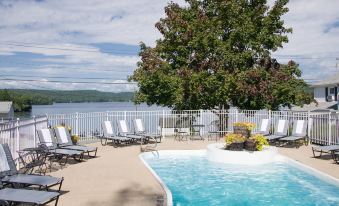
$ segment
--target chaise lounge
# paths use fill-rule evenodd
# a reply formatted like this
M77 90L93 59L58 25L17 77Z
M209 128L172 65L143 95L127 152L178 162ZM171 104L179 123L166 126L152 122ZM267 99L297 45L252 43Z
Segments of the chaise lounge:
M110 121L105 121L101 124L103 131L103 135L98 137L101 141L101 143L103 146L107 145L107 141L110 140L111 140L114 145L123 144L129 144L131 141L131 139L126 137L116 136L111 123ZM105 140L105 143L102 141Z
M60 148L74 150L80 151L88 154L89 157L96 157L97 151L97 147L92 147L81 145L73 145L69 131L64 127L56 127L54 130L56 138L58 143L58 147ZM94 153L95 154L91 156L90 153Z
M1 180L3 183L12 185L17 184L25 186L38 186L40 190L41 189L45 189L48 190L49 188L54 186L59 185L58 191L60 191L62 185L63 179L64 178L59 178L50 176L46 176L27 174L19 174L18 170L17 169L8 145L6 144L0 144L0 176Z

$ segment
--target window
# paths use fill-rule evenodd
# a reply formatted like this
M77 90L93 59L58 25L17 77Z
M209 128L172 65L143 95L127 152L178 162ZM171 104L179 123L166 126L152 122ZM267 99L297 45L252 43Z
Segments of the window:
M329 90L329 94L335 94L335 88L330 88Z

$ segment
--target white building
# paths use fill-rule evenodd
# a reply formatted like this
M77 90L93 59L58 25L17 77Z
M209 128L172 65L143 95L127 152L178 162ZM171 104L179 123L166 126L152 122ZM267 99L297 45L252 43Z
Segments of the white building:
M0 102L0 120L3 119L12 119L14 116L14 112L13 103L9 101L3 101L5 102Z
M322 105L329 105L327 106L334 105L334 109L338 109L337 105L339 100L339 73L335 74L334 74L327 78L312 85L314 95L314 99L318 102L319 106L320 108L321 106ZM327 108L322 108L325 109Z
M327 78L312 85L312 86L314 93L314 98L318 103L325 102L329 102L338 101L339 85L339 73L335 73L333 74Z

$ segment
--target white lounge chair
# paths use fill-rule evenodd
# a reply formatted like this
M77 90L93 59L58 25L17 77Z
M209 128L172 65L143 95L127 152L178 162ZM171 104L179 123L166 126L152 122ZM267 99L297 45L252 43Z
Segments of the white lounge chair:
M270 133L270 126L271 124L270 119L262 119L259 125L258 126L257 131L252 134L261 134L265 136L268 136Z
M301 141L302 139L306 146L307 142L306 140L307 136L307 121L305 120L295 120L293 123L292 135L288 136L289 137L280 138L279 141L282 141L296 145L297 148L298 146L299 148L300 144L296 144L296 143Z
M53 157L59 160L60 165L62 165L62 161L61 163L62 158L57 158L60 157L66 157L64 162L63 165L66 165L69 157L73 157L73 159L77 161L81 161L83 158L83 152L81 151L73 150L62 148L58 148L56 141L56 140L53 136L52 132L50 131L51 130L46 128L44 129L37 130L38 137L40 142L40 146L46 149L49 154L53 155Z
M312 147L313 156L316 157L321 157L323 153L330 153L335 160L334 152L339 152L339 145L327 145L325 146L316 146ZM318 156L314 153L317 152L321 153Z
M161 138L163 137L159 134L148 133L145 129L142 119L134 119L133 122L134 127L135 131L135 134L143 136L147 138L155 139L157 142L157 139L159 139L161 143Z
M92 147L81 145L73 145L69 131L64 127L55 127L54 130L58 144L58 147L61 148L73 150L81 151L88 154L89 157L96 157L97 149L97 147ZM94 153L94 155L90 155L90 153Z
M280 119L276 122L274 133L272 135L266 136L264 137L269 141L275 141L279 139L287 136L288 134L288 124L289 126L288 120Z
M132 139L134 141L144 141L147 139L143 136L131 133L128 127L126 120L118 120L118 136L125 137Z
M109 140L113 141L112 142L115 146L119 144L129 144L131 141L131 139L126 137L116 136L116 135L113 129L112 125L110 121L103 121L101 125L103 130L103 134L102 136L98 136L99 139L100 137L101 143L103 146L107 145L107 141ZM105 140L105 142L102 141Z

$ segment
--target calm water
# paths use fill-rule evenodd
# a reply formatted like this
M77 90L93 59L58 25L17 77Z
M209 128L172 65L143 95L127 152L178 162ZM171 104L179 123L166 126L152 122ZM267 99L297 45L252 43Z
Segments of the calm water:
M58 103L51 105L33 105L31 113L27 113L15 114L19 117L26 117L43 115L48 114L63 114L81 112L93 112L114 111L130 111L153 110L157 110L168 109L163 107L153 106L150 107L145 104L138 105L134 105L134 103L130 102L101 102L99 103Z
M160 152L160 158L147 156L145 159L153 169L160 177L172 192L174 205L180 206L185 205L204 206L208 205L212 206L227 205L241 206L274 205L282 206L289 205L301 205L305 206L318 205L326 206L333 205L339 205L339 188L334 186L285 163L276 163L258 166L243 166L213 163L207 160L206 155L162 155Z

